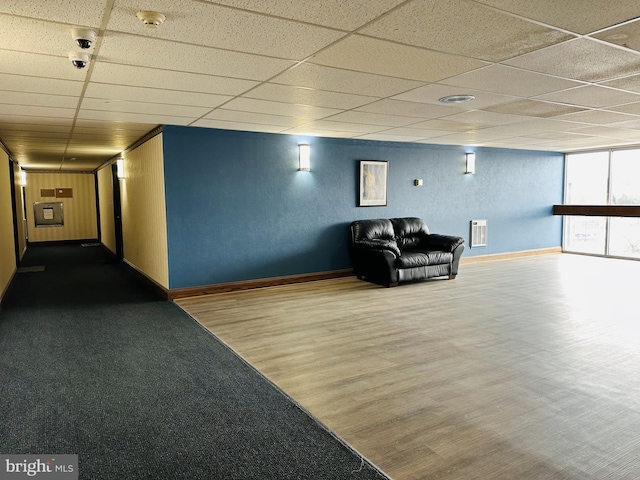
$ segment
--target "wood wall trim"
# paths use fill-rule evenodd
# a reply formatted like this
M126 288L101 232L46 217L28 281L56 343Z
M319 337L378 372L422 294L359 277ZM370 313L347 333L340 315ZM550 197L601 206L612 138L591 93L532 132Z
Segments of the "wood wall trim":
M252 280L191 287L186 288L165 290L167 299L172 300L183 298L253 289L307 282L345 277L355 275L352 268L332 271ZM551 248L504 253L461 258L460 263L467 264L508 259L512 258L559 253L563 253L561 247L553 247Z
M222 293L284 285L345 277L354 275L353 269L345 269L330 271L304 274L234 282L167 290L168 300L180 298Z
M562 253L562 247L552 247L550 248L512 252L468 257L462 257L459 264L467 264L491 261L510 259L521 257L525 257L539 255L545 255L549 254Z
M553 205L553 215L597 216L634 217L640 217L640 206L636 205Z

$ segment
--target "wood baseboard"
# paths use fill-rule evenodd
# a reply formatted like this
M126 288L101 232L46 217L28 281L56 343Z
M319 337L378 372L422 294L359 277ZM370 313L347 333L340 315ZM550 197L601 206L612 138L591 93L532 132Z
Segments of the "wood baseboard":
M345 277L354 275L353 269L345 269L330 271L304 274L234 282L175 289L166 290L168 300L181 298L245 290L292 284Z
M124 260L129 266L152 283L165 299L172 300L182 298L239 291L323 280L345 277L355 275L353 269L346 269L295 275L216 284L174 289L166 289L155 282ZM558 253L562 252L561 246L545 249L521 251L470 257L464 257L460 260L460 264L466 264L507 259L520 257Z
M127 260L123 259L123 263L132 271L144 280L157 292L162 299L166 300L170 300L169 294L169 290L164 287L148 276ZM102 246L106 250L104 251L110 252L103 244ZM112 255L115 257L115 254Z
M461 258L460 264L466 264L509 259L515 258L558 253L562 253L562 247L553 247L550 248L530 250L493 254Z

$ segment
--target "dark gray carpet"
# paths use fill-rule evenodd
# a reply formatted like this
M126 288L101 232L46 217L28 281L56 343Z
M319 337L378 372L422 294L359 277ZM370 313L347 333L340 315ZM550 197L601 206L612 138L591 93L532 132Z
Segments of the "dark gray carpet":
M0 454L78 454L81 479L372 479L387 478L351 450L236 355L172 303L162 301L123 264L115 263L102 248L83 248L78 245L29 247L22 266L44 265L46 270L16 275L0 312Z

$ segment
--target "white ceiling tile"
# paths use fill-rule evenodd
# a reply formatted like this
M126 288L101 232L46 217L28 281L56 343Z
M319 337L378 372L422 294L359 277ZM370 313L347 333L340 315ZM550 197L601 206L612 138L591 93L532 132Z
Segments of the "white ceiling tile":
M85 95L85 99L96 99L138 102L161 104L189 106L193 107L214 108L233 98L232 96L180 91L138 87L92 83L87 88Z
M25 118L34 118L38 121L38 117L21 117L12 122L8 116L4 116L0 128L0 132L6 132L10 134L27 134L31 136L40 134L44 135L53 134L51 135L68 134L72 130L72 121L67 121L62 124L46 124L46 130L40 122L40 124L33 122L24 121ZM42 121L46 121L49 119L41 120Z
M447 135L442 137L431 138L419 141L417 143L429 144L438 145L466 145L465 137L461 135Z
M223 108L233 110L279 115L308 119L318 119L339 113L342 110L304 105L294 104L247 98L237 98L225 104Z
M189 73L126 65L107 63L97 61L91 76L92 82L120 86L135 86L180 91L227 95L238 95L259 84L259 82L250 80L202 74Z
M317 120L317 121L306 123L300 128L307 129L317 129L330 131L343 132L366 133L373 133L388 129L388 127L379 125L367 125L363 124L329 120Z
M347 132L324 129L320 129L316 127L312 128L305 124L301 126L285 130L283 133L287 134L305 136L320 137L343 138L353 138L357 137L360 133L352 132Z
M347 111L328 118L327 120L339 122L354 123L369 125L392 126L405 126L417 122L418 119L411 117L398 116L354 111Z
M446 96L467 94L475 96L474 100L467 103L455 104L456 108L466 110L483 108L494 105L511 102L518 99L515 97L488 92L478 91L467 88L460 88L437 84L430 84L395 96L392 99L433 104L436 105L444 105L438 100Z
M502 65L497 64L443 80L438 83L442 84L507 95L525 97L530 97L565 89L580 86L582 83Z
M637 18L636 21L630 22L594 35L593 38L596 38L637 51L640 51L640 22Z
M270 15L351 31L365 24L406 0L324 0L320 2L316 0L285 0L281 1L265 0L216 0L217 3L259 12Z
M67 96L78 96L82 93L83 82L66 80L50 79L39 77L33 77L18 75L0 74L0 90L16 92L25 92L45 94L53 94Z
M640 141L640 133L636 130L616 127L588 126L581 125L570 133L589 135L596 135L600 136L604 135L614 139L620 139L630 141Z
M577 124L570 122L556 120L548 118L535 118L512 124L507 124L486 128L482 133L500 135L505 137L514 136L534 136L539 133L544 132L556 132L569 131L576 128Z
M4 116L10 115L36 117L50 118L71 119L74 117L75 112L75 108L66 108L42 106L7 104L3 104L0 110Z
M609 122L609 125L615 127L626 129L640 130L640 119L637 117L628 117L635 119L625 121L617 122ZM594 121L593 121L587 123L591 123L600 125L603 123L597 123ZM640 140L640 132L637 139Z
M332 92L310 88L270 83L265 83L246 93L244 97L283 102L330 108L351 109L377 100L377 97Z
M622 113L626 113L634 115L640 115L640 101L638 102L606 108L608 110Z
M150 130L149 126L134 123L118 122L96 120L84 119L78 119L75 124L75 131L85 132L89 133L94 132L111 132L125 134L133 133L134 135L137 133L141 136L149 132Z
M75 44L71 38L71 25L0 14L0 44L4 50L13 50L21 52L36 53L50 55L64 55L75 50ZM23 31L30 31L31 35L23 35Z
M554 117L561 115L578 112L585 111L585 108L574 106L535 100L526 99L487 107L486 106L485 110L497 113L528 116L545 118Z
M472 123L468 123L451 121L446 118L444 119L437 119L429 120L412 124L410 128L417 128L429 130L437 130L449 132L460 132L473 130L477 127Z
M307 119L303 119L285 116L275 115L260 113L231 110L219 108L205 116L206 119L227 121L241 123L263 125L270 125L280 127L291 127L299 125L308 121Z
M640 119L636 116L621 113L595 110L589 110L591 111L586 111L568 114L557 117L558 119L567 121L600 125L605 125L615 123L619 123L627 121L640 121Z
M358 94L377 97L384 97L400 93L421 86L424 82L395 78L322 66L304 63L288 70L271 80L272 83L298 86L349 94Z
M51 131L43 132L40 130L35 131L22 129L23 130L17 130L1 129L0 132L4 142L22 139L30 141L36 141L48 139L56 139L67 140L71 131L71 127L66 127L64 131Z
M586 34L640 16L640 10L637 0L617 0L613 2L604 2L600 0L566 0L562 1L550 0L537 0L533 2L529 0L477 0L477 2L495 7L515 14L581 34Z
M602 85L636 93L640 93L640 75L633 75L631 76L622 78L602 83Z
M80 2L76 0L46 0L46 2L40 1L18 0L3 0L0 4L0 12L27 17L65 23L74 24L78 26L95 27L99 27L105 12L108 0L93 0L90 2Z
M165 124L182 125L186 125L194 120L187 117L174 117L166 115L158 115L142 114L130 112L105 111L81 109L78 114L78 119L97 120L104 120L117 122L145 124L151 126Z
M33 106L56 107L75 109L77 106L78 101L77 97L71 96L29 93L6 91L0 90L0 104L9 105L24 105Z
M271 125L238 122L210 119L201 119L192 124L193 127L211 128L229 130L250 131L272 133L279 133L286 129L286 127Z
M535 98L541 100L595 108L604 107L637 101L640 101L640 95L595 85L588 85L552 93L541 95Z
M109 32L104 38L100 49L99 56L100 61L111 63L139 66L182 72L205 74L214 74L218 76L240 78L255 80L266 80L293 65L294 61L266 57L250 54L194 45L188 45L164 40L113 32ZM162 55L153 55L149 52L162 52Z
M505 62L506 64L525 69L571 79L593 82L600 82L628 75L640 73L640 55L611 46L586 38L580 38L571 41L549 47Z
M464 109L449 105L441 104L430 104L389 99L384 99L356 109L358 111L373 113L393 115L408 116L426 119L431 119L463 112Z
M167 18L160 28L154 29L145 28L134 13L141 8L139 0L118 0L114 5L107 27L109 31L113 30L175 41L185 44L185 51L195 46L205 46L282 58L301 60L342 37L344 33L335 30L248 11L228 8L212 4L195 1L154 0L152 10L162 12Z
M487 64L480 61L404 45L359 35L352 35L338 42L312 57L309 61L311 63L381 75L404 78L428 82L432 82L479 68Z
M448 116L445 120L475 125L478 128L484 128L484 127L517 123L528 119L528 117L519 115L497 113L493 112L477 110L474 110Z
M434 130L424 129L420 128L406 127L398 127L400 128L395 128L384 130L378 133L397 136L401 136L423 138L431 138L445 135L455 133L454 131Z
M421 0L408 3L362 29L361 33L402 43L494 62L500 61L510 58L572 38L570 34L552 29L486 8L473 2L468 2L461 0Z
M46 78L70 80L81 81L85 80L87 69L79 70L73 67L67 56L67 52L61 52L59 57L40 54L19 52L0 49L0 73L6 73L27 76Z
M170 104L165 104L116 100L107 99L85 98L81 106L82 110L96 110L110 112L124 112L140 114L146 114L171 117L173 116L178 117L198 118L208 113L212 109L208 107L199 107Z
M383 141L396 142L416 142L420 140L424 139L424 137L418 136L404 136L388 134L385 132L383 133L378 133L361 135L357 137L358 139L367 140Z

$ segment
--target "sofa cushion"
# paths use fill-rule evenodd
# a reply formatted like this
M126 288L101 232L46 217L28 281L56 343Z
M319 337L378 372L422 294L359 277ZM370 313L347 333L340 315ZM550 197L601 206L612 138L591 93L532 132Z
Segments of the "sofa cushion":
M431 252L423 251L408 251L404 250L402 256L397 259L396 264L398 268L410 268L435 265L444 264L449 264L453 259L453 254L449 252L435 251Z
M397 244L401 250L408 249L417 248L424 238L430 234L427 226L423 219L414 217L407 217L405 218L394 218L390 219L393 226Z
M376 239L387 240L393 240L395 236L393 226L389 219L373 219L369 220L360 220L352 223L353 242L358 242L364 240L372 240Z

